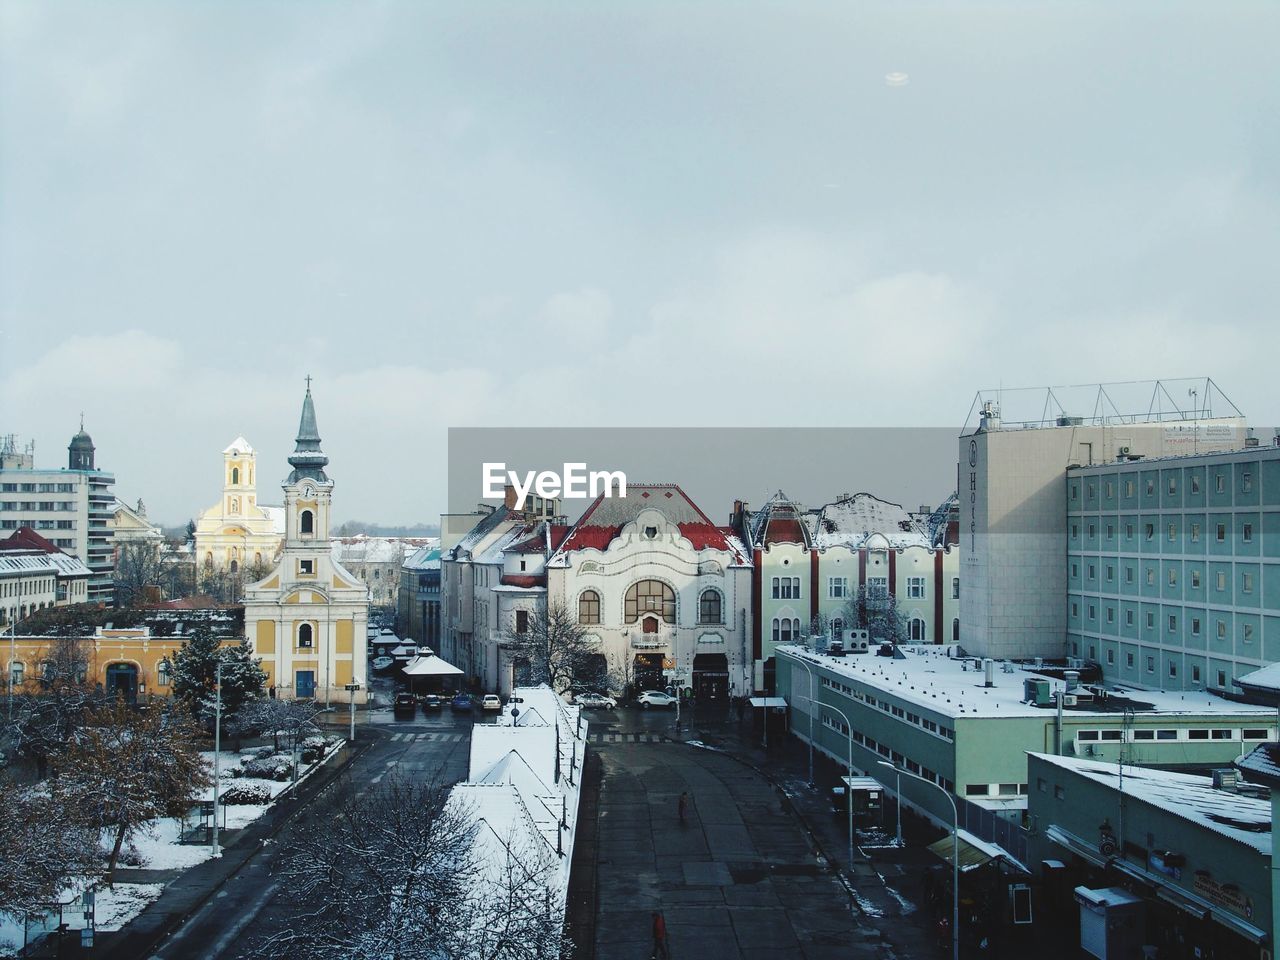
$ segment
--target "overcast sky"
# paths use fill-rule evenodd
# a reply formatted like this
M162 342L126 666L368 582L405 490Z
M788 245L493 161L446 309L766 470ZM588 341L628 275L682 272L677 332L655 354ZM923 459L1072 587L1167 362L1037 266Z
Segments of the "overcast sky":
M1278 423L1276 308L1280 298L1280 5L1273 3L777 3L125 3L0 3L0 48L0 432L35 440L41 465L61 465L80 410L123 499L146 498L154 520L180 522L218 499L221 449L240 433L259 449L262 499L276 500L309 372L341 520L433 521L445 503L445 427L476 425L961 425L978 388L1206 374L1257 424Z

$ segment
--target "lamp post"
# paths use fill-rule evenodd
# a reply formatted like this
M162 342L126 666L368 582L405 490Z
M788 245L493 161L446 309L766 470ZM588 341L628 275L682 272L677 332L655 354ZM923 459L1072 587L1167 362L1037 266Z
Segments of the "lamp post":
M349 695L350 717L350 739L353 743L355 739L355 694L360 688L360 684L358 680L353 680L353 682L344 686Z
M218 810L220 795L220 734L222 703L221 692L221 684L223 663L220 659L215 668L215 729L214 782L212 845L212 856L216 858L220 856L218 824Z
M810 704L809 717L808 757L809 761L809 773L808 782L810 787L814 787L814 747L813 732L814 676L811 666L803 659L788 652L783 652L783 654L805 668L809 676L810 693L808 699Z
M939 789L951 805L953 812L953 826L952 830L953 846L952 856L953 862L953 900L952 923L952 952L953 960L959 960L960 955L959 924L959 865L958 810L954 798L945 788L910 771L901 769L888 761L880 760L877 764L894 770L899 776L904 773L909 777Z
M901 813L901 789L900 782L901 771L895 766L896 781L895 782L895 802L896 824L896 842L899 847L903 846L902 822Z

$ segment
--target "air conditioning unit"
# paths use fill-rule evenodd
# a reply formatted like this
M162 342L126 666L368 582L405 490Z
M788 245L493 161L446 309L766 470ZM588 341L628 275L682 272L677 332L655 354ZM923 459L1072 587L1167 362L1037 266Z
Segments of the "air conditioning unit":
M1062 700L1063 707L1073 707L1077 705L1078 701L1078 697L1075 695L1063 695Z
M1119 448L1119 454L1122 456L1128 456L1131 451L1131 447L1126 445Z

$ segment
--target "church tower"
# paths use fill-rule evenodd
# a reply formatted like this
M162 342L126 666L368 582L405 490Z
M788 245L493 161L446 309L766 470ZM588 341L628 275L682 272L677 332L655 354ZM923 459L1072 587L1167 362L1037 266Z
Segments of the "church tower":
M294 453L287 459L292 469L284 483L286 529L284 547L276 568L262 580L247 587L245 598L245 632L278 697L345 703L352 695L348 685L360 684L354 696L357 703L365 703L367 691L367 650L368 588L333 558L329 537L333 482L324 471L329 461L322 452L309 376Z
M238 437L223 452L224 462L223 513L226 518L236 518L251 515L256 504L256 482L255 477L256 453L244 437Z

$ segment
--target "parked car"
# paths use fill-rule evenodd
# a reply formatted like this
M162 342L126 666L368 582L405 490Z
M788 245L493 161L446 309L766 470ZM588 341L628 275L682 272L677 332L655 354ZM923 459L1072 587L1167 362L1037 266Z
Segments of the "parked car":
M618 702L612 697L603 694L592 692L585 692L575 695L575 703L582 708L591 709L615 710Z
M451 709L455 712L471 712L473 708L473 702L471 696L465 693L460 693L453 698L450 702Z
M396 694L393 706L393 712L397 716L407 713L411 715L416 713L418 704L417 698L414 694L406 692Z
M427 694L422 699L421 703L424 713L441 710L443 706L443 702L440 696L433 694Z
M374 670L379 672L389 670L395 661L391 656L378 656L373 659L371 665Z
M677 698L664 692L651 690L642 692L637 699L638 705L643 709L655 707L674 709L678 703Z
M483 697L481 704L482 711L500 711L502 708L502 702L500 697L494 694L488 694Z

